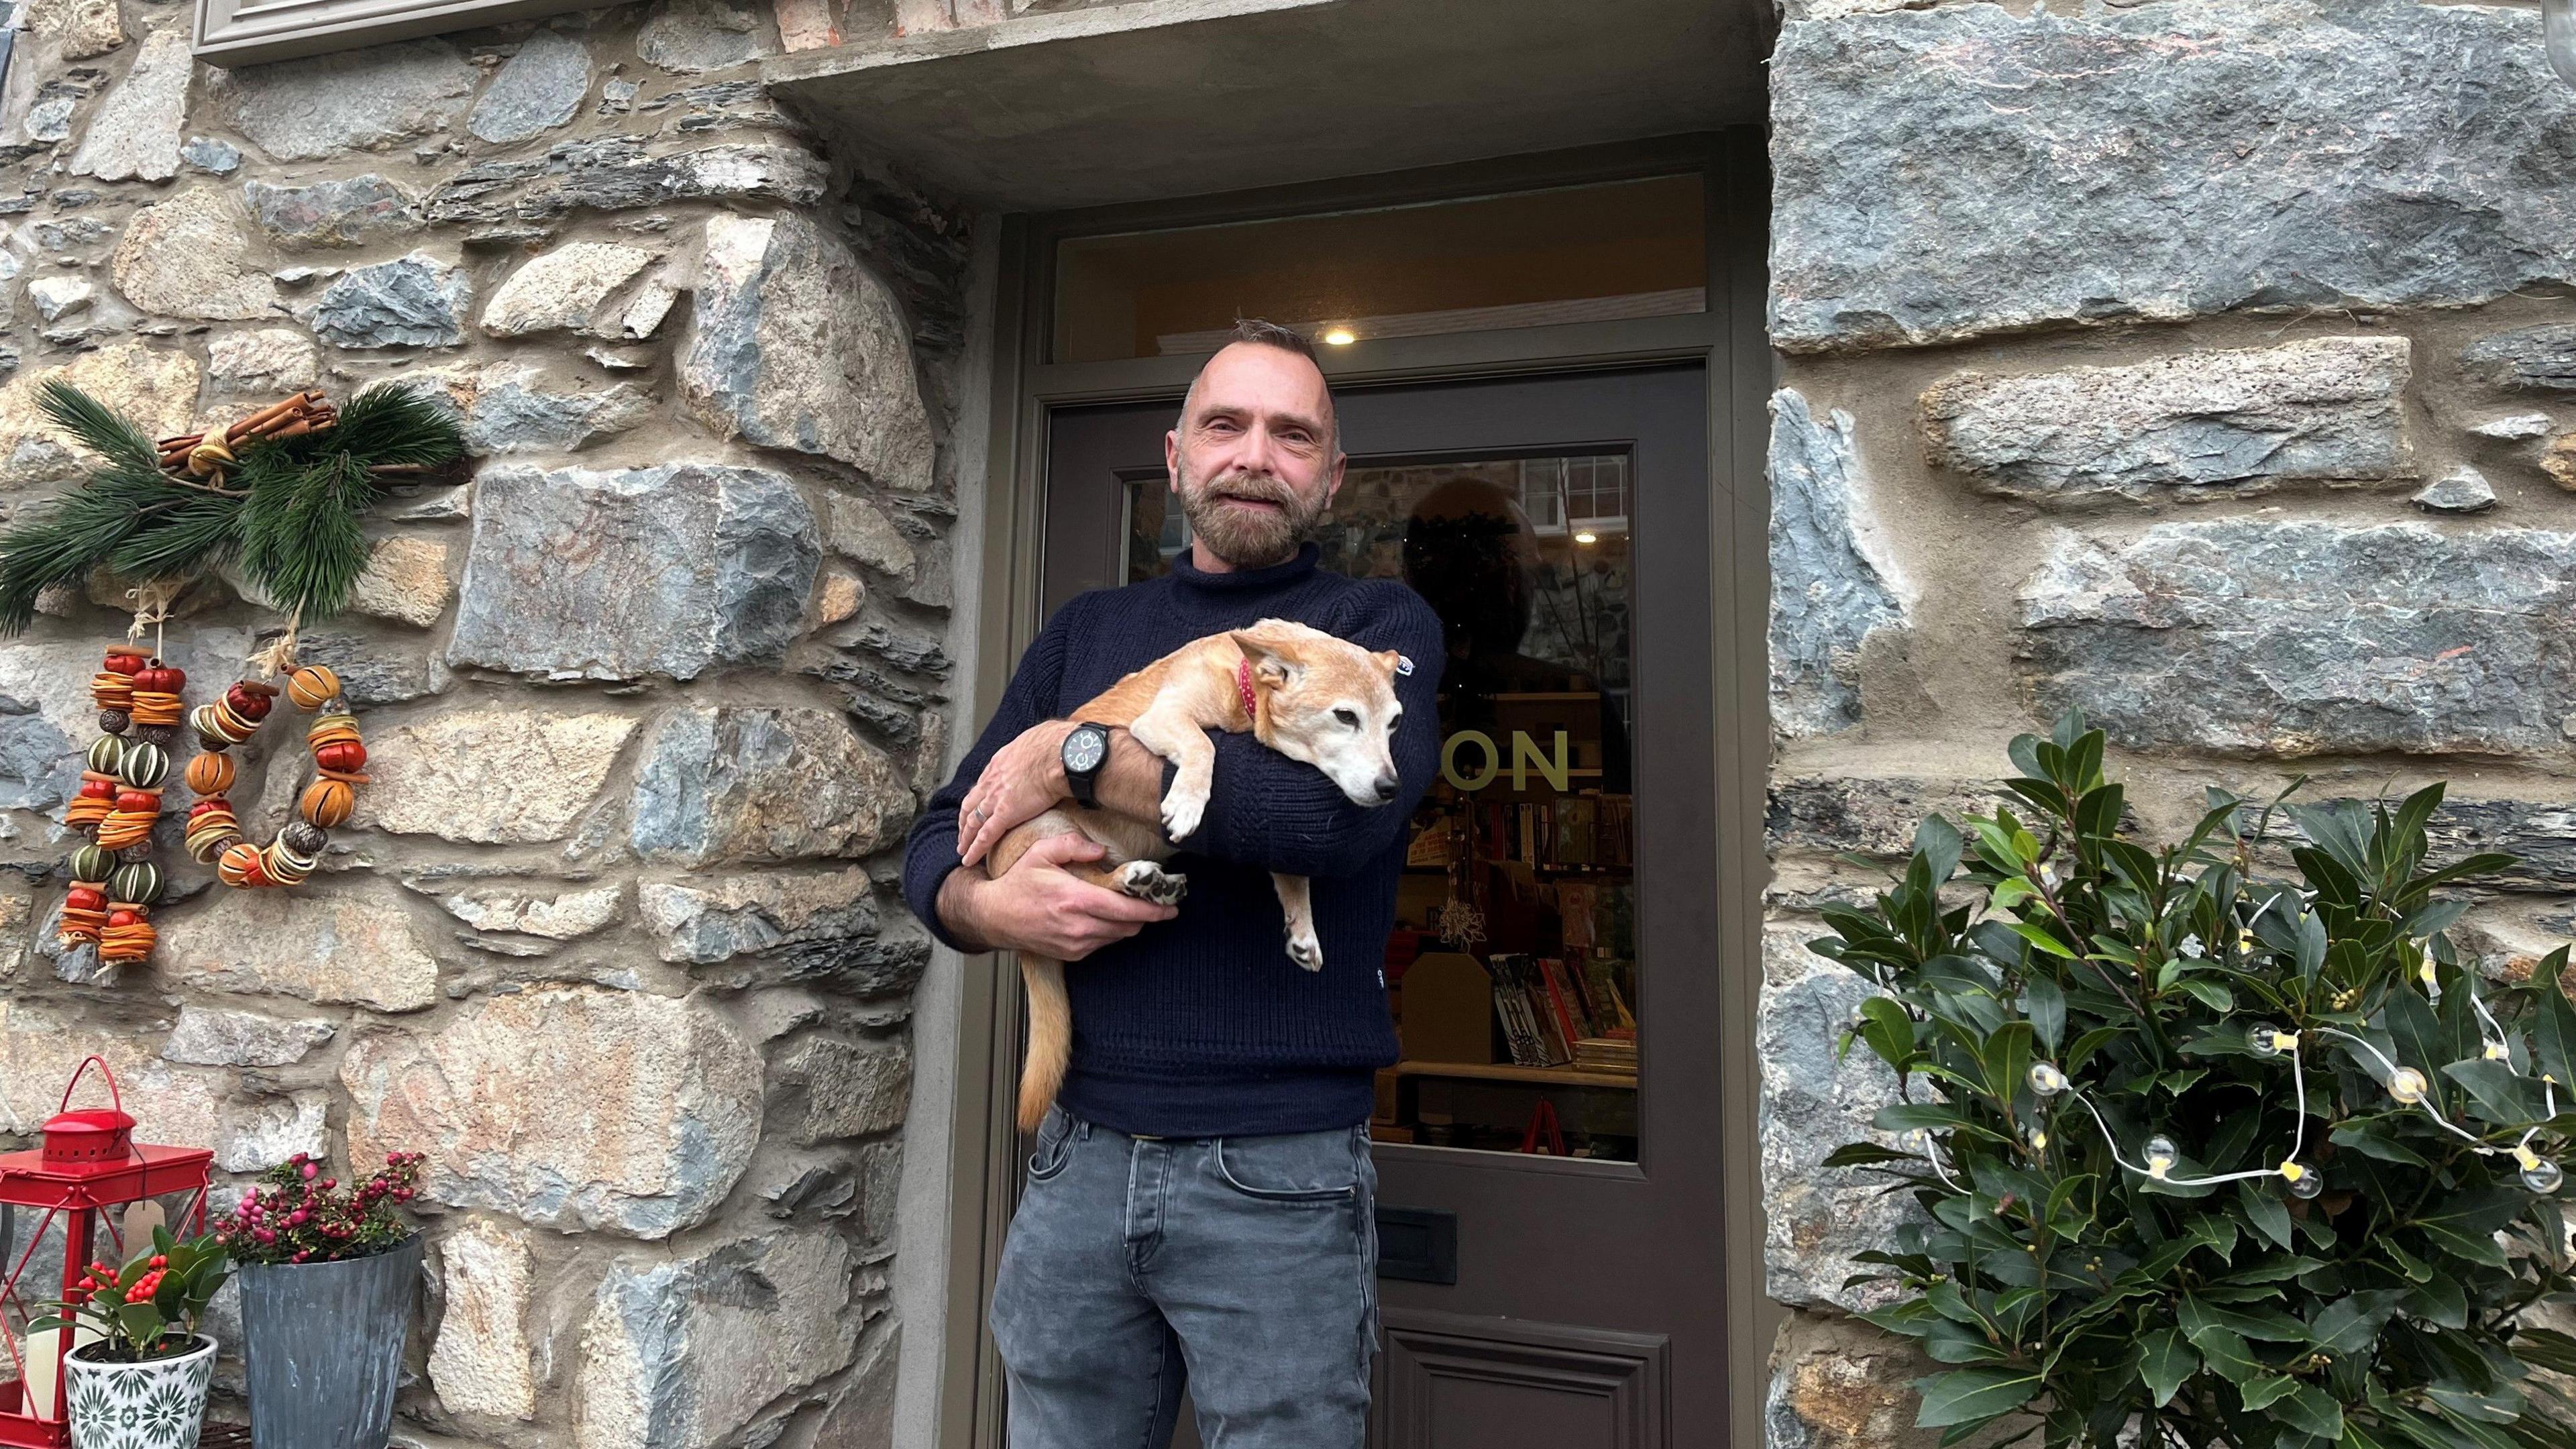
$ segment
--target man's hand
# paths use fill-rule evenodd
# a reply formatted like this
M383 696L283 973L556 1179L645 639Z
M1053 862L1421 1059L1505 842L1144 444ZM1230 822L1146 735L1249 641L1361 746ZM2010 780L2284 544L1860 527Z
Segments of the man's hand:
M941 888L937 908L951 935L993 949L1009 949L1071 962L1177 914L1174 908L1132 898L1073 876L1064 866L1098 860L1105 848L1082 834L1068 832L1038 841L999 878L988 879L971 867L952 871Z
M1008 831L1042 813L1065 796L1067 787L1062 764L1062 744L1075 726L1073 721L1045 721L1024 731L994 754L960 805L959 821L960 859L967 866L975 866Z

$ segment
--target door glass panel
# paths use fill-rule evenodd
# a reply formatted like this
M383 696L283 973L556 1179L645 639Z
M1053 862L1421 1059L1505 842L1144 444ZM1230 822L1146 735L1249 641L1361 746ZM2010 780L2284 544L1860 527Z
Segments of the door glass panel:
M1702 177L1693 173L1346 213L1068 239L1056 251L1052 361L1078 362L1213 353L1239 317L1256 316L1294 326L1327 344L1705 311L1706 243Z
M1444 620L1448 646L1440 687L1442 769L1411 825L1408 858L1385 962L1405 1060L1380 1076L1376 1139L1490 1151L1539 1151L1635 1161L1641 960L1636 948L1635 837L1631 788L1633 479L1625 452L1493 459L1423 459L1353 465L1320 534L1324 566L1354 576L1404 579ZM1126 581L1159 576L1190 541L1160 472L1127 477Z

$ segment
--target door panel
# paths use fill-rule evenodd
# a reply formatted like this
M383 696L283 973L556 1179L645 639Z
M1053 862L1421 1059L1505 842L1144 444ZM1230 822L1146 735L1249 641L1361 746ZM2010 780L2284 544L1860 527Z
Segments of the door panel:
M1692 366L1345 390L1337 399L1354 481L1325 525L1328 565L1413 581L1451 626L1442 704L1450 765L1417 829L1389 961L1410 1059L1438 969L1444 1011L1463 1013L1432 1056L1381 1078L1380 1201L1413 1231L1454 1216L1454 1284L1433 1270L1381 1282L1387 1328L1379 1370L1378 1448L1722 1444L1729 1389L1722 1372L1669 1375L1666 1363L1726 1363L1714 816L1714 531L1704 370ZM1044 604L1160 571L1186 535L1164 512L1162 446L1175 401L1058 410L1050 416ZM1504 550L1533 583L1520 603L1529 630L1500 655L1477 644L1475 572L1450 568L1491 511L1510 514ZM1588 1052L1554 1065L1573 1040L1514 1041L1507 1008L1493 1008L1481 1051L1472 1018L1493 979L1544 978L1552 961ZM1437 939L1445 893L1490 932L1483 942ZM1516 496L1517 508L1459 510L1458 494ZM1589 1157L1530 1155L1559 1137Z

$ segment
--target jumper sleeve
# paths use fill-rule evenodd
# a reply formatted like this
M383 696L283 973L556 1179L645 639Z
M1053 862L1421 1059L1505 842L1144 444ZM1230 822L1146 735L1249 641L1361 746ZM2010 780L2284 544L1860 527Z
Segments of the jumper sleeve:
M903 887L905 898L916 917L942 942L962 951L973 949L955 939L938 917L936 901L946 877L961 866L958 822L962 801L997 750L1027 729L1053 716L1061 687L1067 641L1085 599L1077 598L1059 609L1025 653L988 723L952 778L931 795L912 824L907 840Z
M1413 662L1414 671L1395 682L1403 708L1391 754L1403 787L1395 802L1373 807L1354 804L1321 771L1265 748L1249 734L1215 733L1216 757L1211 798L1198 831L1178 844L1184 850L1258 868L1323 880L1351 875L1366 868L1404 833L1438 766L1438 688L1445 657L1444 633L1438 616L1410 589L1389 581L1366 590L1364 605L1327 631L1373 651L1394 648Z

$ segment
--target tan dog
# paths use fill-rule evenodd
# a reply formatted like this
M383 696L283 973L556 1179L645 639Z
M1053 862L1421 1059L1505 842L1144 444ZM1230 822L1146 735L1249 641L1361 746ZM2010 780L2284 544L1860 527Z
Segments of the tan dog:
M1124 727L1139 744L1178 767L1161 807L1163 832L1113 812L1061 803L1004 835L984 864L989 875L1003 875L1036 841L1070 831L1085 834L1106 848L1100 862L1065 867L1081 879L1135 897L1169 905L1182 898L1187 879L1159 865L1199 826L1211 789L1216 749L1205 731L1245 732L1275 751L1322 770L1355 805L1380 806L1400 793L1390 747L1401 709L1392 681L1412 666L1394 651L1371 652L1301 624L1276 619L1200 639L1127 676L1072 714L1079 721ZM1029 1002L1030 1034L1017 1111L1021 1130L1035 1132L1060 1088L1071 1054L1071 1021L1061 962L1023 953L1021 967ZM1274 873L1291 960L1311 972L1323 966L1305 877Z

